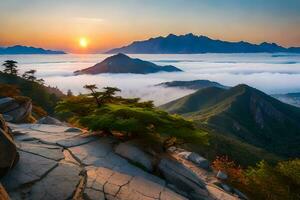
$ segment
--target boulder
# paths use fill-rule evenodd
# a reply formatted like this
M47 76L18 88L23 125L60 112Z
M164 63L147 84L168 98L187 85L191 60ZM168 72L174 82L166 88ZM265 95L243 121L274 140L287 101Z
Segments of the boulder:
M167 151L171 153L175 152L177 149L175 146L172 146L168 148Z
M209 169L209 161L198 154L194 152L191 152L188 157L188 161L189 160L194 163L200 167L204 169Z
M2 114L3 117L6 122L10 122L13 121L13 117L9 115Z
M11 135L9 134L8 127L7 127L5 122L1 115L0 116L0 176L3 176L8 170L12 168L12 167L18 160L18 154L16 148L16 146Z
M49 116L45 116L47 117L44 117L40 119L35 123L40 124L48 124L52 125L63 126L64 124L63 122L59 121L59 120Z
M67 129L63 132L75 132L82 133L82 130L79 128L73 127L71 127Z
M198 166L204 169L209 169L209 161L203 157L198 154L194 152L183 151L183 152L178 153L179 156L183 158L192 162Z
M148 171L153 171L153 166L152 157L137 147L129 143L121 143L115 148L115 152L125 158L136 164L140 165Z
M24 97L19 97L18 100L13 98L7 97L5 98L1 98L0 101L0 110L1 114L4 114L9 121L15 123L27 122L30 121L31 114L32 108L32 104L31 99Z
M228 177L229 176L225 173L221 171L218 171L217 175L215 176L218 178L222 180L226 180Z
M205 187L205 182L192 171L191 170L175 160L173 160L169 158L162 158L158 166L159 170L166 180L170 183L176 186L179 190L187 192L190 195L195 197L199 197L203 198L208 196L208 193Z
M243 193L235 188L233 188L233 192L237 195L242 199L248 200L248 197Z
M231 193L232 193L232 188L226 184L222 183L221 184L222 190L223 188L226 192Z

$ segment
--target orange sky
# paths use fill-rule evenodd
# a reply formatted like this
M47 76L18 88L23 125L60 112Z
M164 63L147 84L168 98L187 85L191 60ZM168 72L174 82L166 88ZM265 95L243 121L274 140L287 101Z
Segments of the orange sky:
M200 1L192 0L188 1L178 0L153 1L141 0L118 0L110 1L92 0L88 1L78 0L47 1L43 0L11 0L0 3L0 46L8 46L17 44L34 46L52 49L60 49L70 52L81 53L100 52L115 47L126 45L136 40L143 40L152 37L165 36L170 33L179 34L193 33L197 35L205 35L212 38L233 41L238 41L242 40L257 43L265 41L277 43L284 46L300 46L300 11L300 5L299 1L290 0L281 5L280 1L274 0L272 4L264 4L263 1L253 0L262 3L251 3L254 1L240 1L229 0L224 6L221 1L214 0L210 1ZM81 48L78 41L82 36L89 40L88 48Z

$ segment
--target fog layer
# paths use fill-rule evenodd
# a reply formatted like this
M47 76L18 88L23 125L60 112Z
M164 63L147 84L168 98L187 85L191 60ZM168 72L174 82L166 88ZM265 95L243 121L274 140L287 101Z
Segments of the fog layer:
M244 83L270 94L277 93L300 92L300 54L207 54L185 55L129 55L129 56L153 62L160 65L173 65L185 71L184 72L168 73L157 73L144 75L130 74L109 74L73 76L73 71L91 66L101 61L111 55L99 54L82 55L68 54L66 55L18 55L0 56L1 64L4 60L11 59L18 61L21 73L29 69L36 69L38 77L44 79L47 85L56 86L65 92L70 89L75 93L84 92L83 85L88 84L96 84L99 88L107 86L114 86L122 89L122 95L129 97L140 97L146 100L154 100L156 105L159 105L193 92L192 90L188 90L173 88L154 87L154 85L165 81L206 79L218 82L225 85L232 86L242 83Z

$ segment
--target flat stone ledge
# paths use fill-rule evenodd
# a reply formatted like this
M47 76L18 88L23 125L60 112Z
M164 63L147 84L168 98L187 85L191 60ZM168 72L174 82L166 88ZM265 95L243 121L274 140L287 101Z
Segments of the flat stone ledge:
M22 185L35 182L42 178L44 176L55 167L57 166L57 162L54 161L50 159L44 158L40 156L33 154L25 152L20 151L19 153L20 155L20 159L18 163L2 180L2 182L5 187L8 191L9 193L13 190L21 187Z

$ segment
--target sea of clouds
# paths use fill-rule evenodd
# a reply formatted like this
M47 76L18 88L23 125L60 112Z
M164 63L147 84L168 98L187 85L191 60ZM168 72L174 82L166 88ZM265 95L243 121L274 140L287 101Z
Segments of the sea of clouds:
M154 100L155 104L159 105L186 95L194 91L175 88L166 88L155 86L154 85L167 81L180 80L190 80L205 79L218 82L228 86L233 86L239 84L244 83L261 90L269 94L295 92L300 92L300 54L288 54L278 53L276 54L223 54L161 55L139 55L137 54L128 56L153 62L160 65L173 65L183 70L185 72L164 73L166 72L143 75L135 74L112 74L84 75L74 76L73 71L91 66L103 60L110 55L102 54L87 54L45 55L1 55L0 60L1 64L4 60L11 59L19 61L20 73L30 69L36 69L38 77L44 79L47 85L56 86L65 92L70 88L74 93L85 92L82 85L89 84L96 84L99 88L107 86L112 86L119 87L122 91L121 95L128 97L139 97L145 100Z

